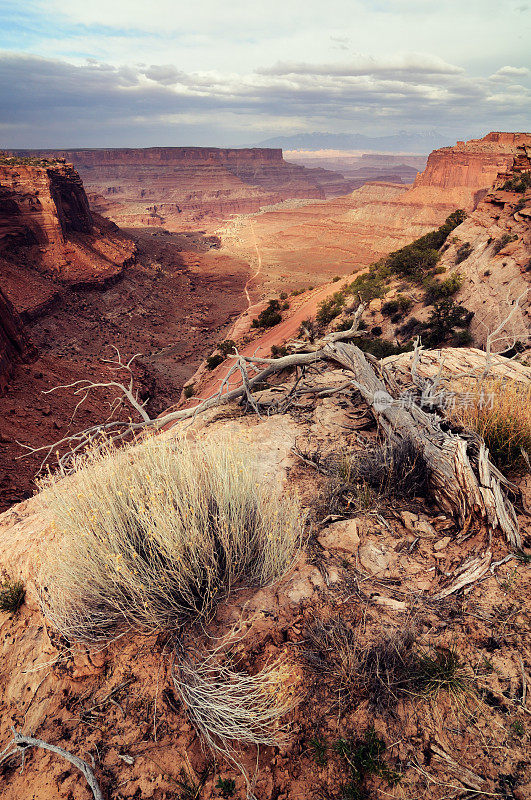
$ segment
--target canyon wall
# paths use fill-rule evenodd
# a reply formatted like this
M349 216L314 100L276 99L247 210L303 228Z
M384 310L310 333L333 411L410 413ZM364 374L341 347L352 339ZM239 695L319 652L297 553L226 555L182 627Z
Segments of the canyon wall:
M348 193L353 185L337 173L318 168L312 170L284 161L281 150L263 148L231 149L189 147L162 147L160 148L42 151L19 151L27 156L63 158L73 163L81 176L89 193L92 207L108 216L121 226L161 226L171 230L189 228L236 213L248 213L289 198L319 198Z
M71 165L56 161L2 157L0 161L0 285L17 310L24 315L31 316L41 311L55 296L58 285L100 283L119 274L125 264L134 256L135 244L122 234L114 224L91 212L81 178Z
M31 357L35 355L35 351L24 330L23 323L13 306L0 288L0 394L6 388L16 363Z
M228 225L223 238L226 245L240 255L245 251L251 259L255 245L261 250L262 280L267 290L272 288L267 276L284 276L287 288L294 277L296 289L335 274L343 275L363 267L441 225L448 215L459 207L470 213L488 192L499 173L510 169L520 148L531 145L531 133L491 133L481 139L434 151L428 158L426 169L418 175L412 187L389 182L369 182L347 196L314 203L289 206L260 213L249 219L240 219Z

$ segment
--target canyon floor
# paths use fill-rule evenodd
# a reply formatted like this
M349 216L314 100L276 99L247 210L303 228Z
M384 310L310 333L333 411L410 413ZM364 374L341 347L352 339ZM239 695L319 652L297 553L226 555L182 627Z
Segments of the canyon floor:
M108 416L113 395L106 391L95 392L70 420L79 397L74 397L72 390L61 390L44 396L43 391L84 378L100 380L107 370L101 359L116 357L111 345L118 347L126 359L139 352L135 370L143 398L150 397L148 407L151 414L159 413L179 396L182 386L217 342L223 340L226 325L246 307L244 288L249 276L249 264L211 248L211 242L203 233L167 234L161 231L136 229L128 231L139 247L137 263L126 267L116 282L102 289L78 289L70 291L46 314L29 323L27 329L39 351L39 358L32 363L18 366L13 379L0 401L0 416L3 420L0 442L0 510L34 493L34 475L41 463L38 455L16 460L24 451L17 442L38 446L58 440L68 432L100 421ZM109 378L117 375L109 370Z

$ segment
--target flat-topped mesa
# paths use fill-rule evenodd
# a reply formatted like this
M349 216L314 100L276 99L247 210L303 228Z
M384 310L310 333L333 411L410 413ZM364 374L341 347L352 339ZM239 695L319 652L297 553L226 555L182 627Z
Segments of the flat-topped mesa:
M231 148L197 147L151 147L149 148L129 148L89 149L85 148L64 150L47 150L15 151L19 154L30 154L35 157L47 157L62 158L75 164L85 166L140 165L167 166L173 164L184 166L212 164L238 164L283 163L283 157L281 148Z
M475 207L495 181L498 174L511 169L517 149L523 146L531 146L531 133L491 132L482 138L465 142L458 141L456 145L439 149L432 152L428 158L426 169L416 177L411 195L422 194L422 190L445 190L448 197L460 201L460 207L469 210Z
M155 225L177 230L187 226L194 226L209 218L215 221L235 213L248 213L287 199L322 199L331 194L347 194L353 185L337 173L319 169L313 170L285 161L281 149L254 148L154 147L149 148L85 149L46 151L16 151L34 157L60 157L72 162L79 172L90 195L92 207L104 213L122 226Z

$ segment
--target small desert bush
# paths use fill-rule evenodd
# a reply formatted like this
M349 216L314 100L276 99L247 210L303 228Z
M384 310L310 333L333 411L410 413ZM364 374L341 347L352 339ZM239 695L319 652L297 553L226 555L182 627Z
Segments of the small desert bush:
M252 328L263 328L272 327L280 323L282 320L280 303L278 299L269 300L268 306L259 314L258 318L253 319L252 324Z
M218 366L224 361L224 356L220 353L215 353L206 358L206 365L209 370L214 370Z
M96 449L77 459L74 472L66 477L51 476L43 482L44 494L57 534L57 546L46 554L46 568L41 595L44 611L51 623L70 640L103 641L128 629L150 632L178 626L188 620L209 617L217 600L237 584L263 586L279 578L290 566L299 547L303 521L298 501L294 498L280 498L257 473L258 454L248 445L228 440L202 443L161 436L118 450L109 447Z
M10 580L5 580L0 585L0 611L16 613L24 601L25 597L25 590L23 582L19 580L14 581Z
M521 466L522 462L522 450L531 455L531 385L514 381L486 380L481 385L473 387L472 391L465 392L461 402L458 393L456 403L450 414L453 421L479 434L484 440L493 461L499 468L504 469Z
M458 248L456 252L455 263L457 264L461 263L469 257L473 251L473 248L470 242L465 242Z
M410 498L425 495L427 491L429 475L427 466L422 454L412 441L408 439L390 444L386 443L369 448L363 451L351 451L340 455L333 469L345 484L349 485L355 483L368 485L379 497L397 496Z

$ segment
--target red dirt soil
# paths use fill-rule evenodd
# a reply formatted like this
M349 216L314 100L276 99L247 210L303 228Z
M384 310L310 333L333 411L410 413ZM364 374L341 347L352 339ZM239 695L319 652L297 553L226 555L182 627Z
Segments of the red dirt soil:
M115 375L101 359L116 357L111 345L117 346L126 359L139 352L135 370L142 398L149 397L148 412L154 416L175 401L183 385L217 342L225 338L223 331L228 321L245 308L243 289L249 275L249 266L244 262L229 258L210 248L211 242L200 233L180 236L138 230L129 232L136 239L140 251L138 263L125 267L122 277L105 289L71 289L46 314L27 324L26 328L38 349L39 357L33 363L16 366L14 375L0 401L0 511L34 492L34 476L42 459L37 456L16 460L24 451L17 442L38 446L56 441L69 433L107 419L113 394L98 389L79 410L73 423L69 421L78 400L70 390L61 390L48 395L41 394L45 390L80 379L107 380ZM129 410L122 410L122 415L129 416Z

